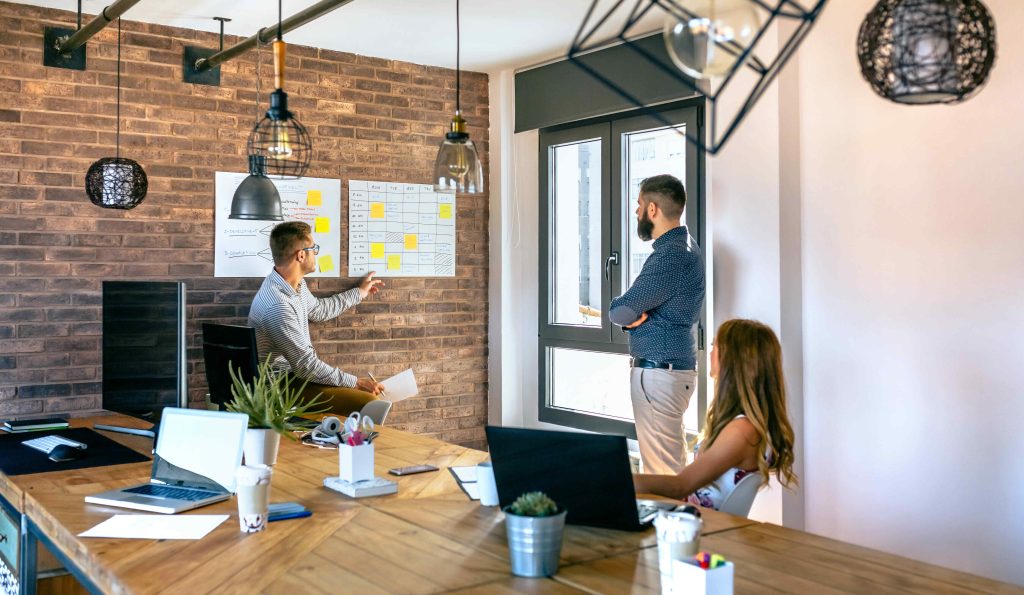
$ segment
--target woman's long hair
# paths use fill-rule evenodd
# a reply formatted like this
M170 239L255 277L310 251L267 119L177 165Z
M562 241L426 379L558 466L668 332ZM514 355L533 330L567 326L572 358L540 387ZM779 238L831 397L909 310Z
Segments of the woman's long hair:
M715 398L707 414L702 451L711 446L725 427L738 415L744 415L752 423L758 434L757 452L767 454L758 458L758 469L766 486L771 472L787 487L798 482L793 470L794 452L794 434L788 418L783 374L781 345L771 328L757 321L734 319L725 322L720 326L714 342L718 358L718 377L715 384Z

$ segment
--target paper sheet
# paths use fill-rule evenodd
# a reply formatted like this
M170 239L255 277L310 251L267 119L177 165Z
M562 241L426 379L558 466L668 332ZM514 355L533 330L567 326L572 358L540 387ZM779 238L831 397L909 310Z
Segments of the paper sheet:
M472 482L476 482L477 480L476 472L477 468L476 466L455 466L450 467L451 471L461 483Z
M418 388L412 368L408 369L381 382L384 390L383 398L392 402L396 402L414 396L418 394Z
M478 485L475 481L470 483L463 483L461 486L471 500L480 500Z
M201 539L227 519L230 515L197 515L128 514L115 516L78 535L82 537L130 538L141 539L170 539L193 540Z

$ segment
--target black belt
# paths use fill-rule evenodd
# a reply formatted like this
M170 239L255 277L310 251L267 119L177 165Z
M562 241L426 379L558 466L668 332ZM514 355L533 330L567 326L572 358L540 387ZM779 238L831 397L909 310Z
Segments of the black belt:
M678 365L641 358L631 358L631 367L647 369L661 369L676 370L684 368Z

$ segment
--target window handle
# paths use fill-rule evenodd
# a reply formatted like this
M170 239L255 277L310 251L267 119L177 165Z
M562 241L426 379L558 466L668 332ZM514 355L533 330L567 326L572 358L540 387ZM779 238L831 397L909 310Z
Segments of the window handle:
M604 266L605 279L610 281L611 271L611 265L619 266L620 263L619 258L619 252L613 251L610 256L606 260Z

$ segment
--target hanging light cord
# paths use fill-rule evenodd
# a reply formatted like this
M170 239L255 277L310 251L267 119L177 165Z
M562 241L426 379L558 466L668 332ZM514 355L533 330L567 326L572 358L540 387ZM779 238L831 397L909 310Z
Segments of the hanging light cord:
M116 150L115 155L119 160L120 116L120 104L121 82L121 20L119 16L118 21L117 63L117 69L116 82L117 88L116 111Z
M262 30L257 35L257 42L256 46L257 52L257 65L255 74L256 78L255 118L258 123L261 117L260 103L261 91L261 84L260 86L262 63L262 47L258 37Z
M460 93L461 89L460 80L460 49L461 45L460 40L460 17L459 0L456 0L456 18L457 28L456 32L457 44L457 60L456 83L456 89L457 93L456 100L456 113L459 114L461 112L460 107Z
M282 0L279 0L279 18L277 35L278 41L282 41Z

